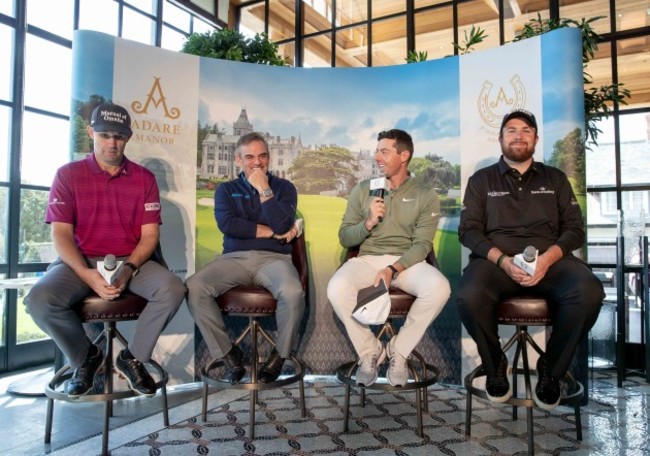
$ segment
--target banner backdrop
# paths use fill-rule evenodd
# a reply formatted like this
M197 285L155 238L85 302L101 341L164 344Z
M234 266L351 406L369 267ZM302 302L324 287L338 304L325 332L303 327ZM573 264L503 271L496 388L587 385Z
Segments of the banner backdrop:
M500 154L497 138L502 115L515 108L526 108L538 116L540 140L535 160L547 160L562 152L563 139L583 127L582 45L579 30L563 29L539 37L468 55L400 66L367 68L305 68L273 67L196 57L164 50L94 32L80 31L75 33L72 121L72 152L75 159L91 151L76 133L87 124L91 108L101 100L111 100L128 108L134 119L134 136L127 146L126 154L155 172L164 202L162 248L171 269L184 279L220 253L222 240L214 219L213 193L221 181L235 177L238 171L234 161L234 146L239 136L253 130L268 135L272 172L293 181L299 191L298 214L304 218L310 269L310 297L297 351L313 374L331 375L339 364L355 357L351 346L326 297L327 282L344 257L337 233L350 189L360 180L379 174L374 161L377 133L390 128L402 128L414 136L415 152L411 165L414 176L437 189L441 199L443 215L433 244L442 270L455 288L466 256L457 239L460 204L466 179L477 169L497 160ZM437 318L416 350L441 370L441 382L459 384L463 375L475 362L471 341L464 338L453 295L442 314ZM207 352L184 306L164 335L154 356L168 366L173 383L192 381L196 369L208 362ZM584 169L572 169L570 178L584 196ZM241 323L230 319L226 322L236 332ZM274 331L274 321L263 322Z

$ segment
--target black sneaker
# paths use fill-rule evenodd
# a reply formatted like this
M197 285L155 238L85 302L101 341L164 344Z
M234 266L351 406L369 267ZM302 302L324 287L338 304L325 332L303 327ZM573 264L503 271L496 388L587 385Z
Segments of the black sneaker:
M92 344L87 356L82 365L75 369L72 376L66 386L66 393L71 398L77 398L88 393L91 389L93 385L95 375L103 362L103 355L101 349Z
M496 375L493 376L487 375L486 386L486 393L489 400L493 402L502 403L507 401L512 395L512 390L507 375L508 362L506 357L503 354L496 370Z
M122 357L123 353L121 352L116 359L115 366L116 370L126 378L129 388L139 395L150 397L155 395L157 387L155 382L142 363L134 358L129 358L125 359Z
M241 350L237 345L233 345L229 352L222 358L226 367L226 379L232 384L237 384L244 377L245 369L242 362L243 354Z
M279 376L283 367L285 359L280 357L277 351L274 348L266 361L260 369L258 375L258 381L261 383L270 383L276 380Z
M560 381L551 375L548 362L545 356L540 356L537 363L537 369L538 381L533 393L533 397L536 404L541 408L548 411L552 411L559 404L561 397L561 392Z

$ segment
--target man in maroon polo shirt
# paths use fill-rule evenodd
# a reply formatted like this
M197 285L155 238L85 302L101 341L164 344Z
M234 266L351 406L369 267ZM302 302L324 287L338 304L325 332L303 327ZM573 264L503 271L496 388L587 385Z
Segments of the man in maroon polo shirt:
M123 107L105 102L94 109L87 131L93 142L93 152L86 159L64 165L57 172L51 188L45 222L51 225L53 243L59 257L48 268L46 273L35 285L25 299L28 311L38 326L51 337L69 360L74 372L65 389L69 397L78 397L91 390L95 374L103 360L102 350L89 340L72 306L93 292L105 299L115 299L127 288L149 302L139 317L132 341L117 357L115 366L126 378L130 388L139 394L149 396L156 394L156 384L142 364L149 361L159 335L176 313L185 296L185 287L180 279L151 258L159 241L161 218L159 192L153 173L125 157L124 150L132 134L130 116ZM97 263L112 253L124 266L110 284L98 270Z

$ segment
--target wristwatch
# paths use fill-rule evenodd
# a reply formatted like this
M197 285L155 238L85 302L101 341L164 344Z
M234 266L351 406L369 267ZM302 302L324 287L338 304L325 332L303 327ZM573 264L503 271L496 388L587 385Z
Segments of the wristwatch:
M395 279L397 276L399 272L393 265L389 265L385 267L389 269L392 271L392 279Z
M272 189L268 188L260 192L260 196L265 197L269 197L273 196L273 192Z
M139 271L139 268L132 263L131 262L128 262L124 263L125 266L130 268L133 271L132 276L132 277L136 276Z

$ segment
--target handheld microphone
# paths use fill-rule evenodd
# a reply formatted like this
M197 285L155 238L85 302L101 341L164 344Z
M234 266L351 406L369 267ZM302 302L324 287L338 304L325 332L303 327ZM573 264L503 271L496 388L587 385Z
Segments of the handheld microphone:
M370 188L369 195L373 197L379 197L383 199L385 195L389 190L388 182L385 177L381 177L377 178L370 179Z
M384 177L380 177L378 178L374 178L370 180L370 186L369 195L372 197L378 197L384 199L386 193L390 191L387 179ZM383 217L379 217L379 222L383 222Z
M524 270L528 275L532 276L535 274L536 266L538 255L538 250L533 246L527 246L522 253L514 256L513 260L514 264Z
M123 264L123 261L117 261L114 254L109 254L105 256L104 261L97 261L97 268L99 272L109 285L113 285L119 276L121 272Z

